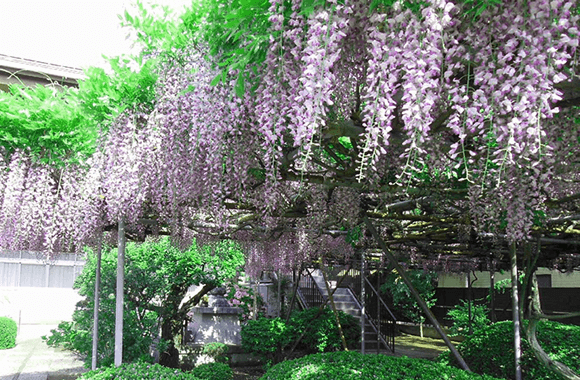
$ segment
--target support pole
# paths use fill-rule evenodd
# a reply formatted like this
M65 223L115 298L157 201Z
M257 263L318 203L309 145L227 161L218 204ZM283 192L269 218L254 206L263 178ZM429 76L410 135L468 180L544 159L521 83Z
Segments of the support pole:
M115 366L120 366L122 363L123 339L123 315L124 293L124 272L125 250L126 241L125 232L125 224L124 219L120 216L118 224L118 246L117 269L116 296L116 307L115 330L115 345L114 362Z
M277 316L280 317L282 316L282 304L281 285L282 279L280 270L277 271L278 284L277 282L278 300L278 309Z
M360 272L361 282L361 338L361 353L365 355L366 342L365 338L366 322L365 297L365 283L366 259L365 252L366 251L362 250L361 257L361 268Z
M337 311L335 302L334 301L333 292L332 292L329 284L328 277L322 264L321 266L321 270L325 284L326 289L333 313L335 317L335 321L339 331L339 333L344 351L348 351L347 343L346 342L341 324L340 323L340 319Z
M297 295L300 280L303 269L303 266L301 265L297 276L294 276L294 278L295 284L294 282L292 297L289 308L286 318L286 324L289 321L294 305Z
M102 233L99 233L96 254L96 270L95 277L94 306L93 329L92 354L92 362L91 369L94 370L97 368L98 346L98 329L99 317L100 295L101 269L102 243Z
M495 275L494 268L491 268L490 273L490 287L489 291L490 297L490 314L491 322L494 323L498 320L496 320L495 307Z
M518 282L518 269L517 264L516 245L513 241L510 245L509 249L511 264L512 297L512 315L514 326L514 340L515 362L515 380L522 380L521 355L522 355L521 348L521 339L520 320L519 305Z
M442 338L458 362L462 369L471 372L467 364L454 346L438 321L416 289L412 284L404 269L400 265L397 260L387 247L385 243L370 220L365 215L364 220L367 227L387 257L403 280L422 309L436 330Z

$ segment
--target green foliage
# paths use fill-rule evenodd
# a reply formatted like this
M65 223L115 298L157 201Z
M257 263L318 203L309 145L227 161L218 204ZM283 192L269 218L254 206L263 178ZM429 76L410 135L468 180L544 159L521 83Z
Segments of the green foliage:
M224 355L228 352L229 348L226 344L218 342L212 342L204 345L202 348L200 353L203 355L206 355L212 358L217 362L223 363L227 361L227 357Z
M292 341L292 332L290 327L280 318L269 318L261 317L255 320L250 320L241 328L241 339L242 347L246 352L255 353L275 362L277 362L281 359L282 349Z
M192 33L208 44L210 54L218 59L219 65L222 69L221 73L212 83L225 82L229 74L234 71L238 71L235 91L238 96L244 96L246 81L252 76L251 69L257 69L264 62L268 48L271 31L270 32L269 11L270 3L266 0L212 0L210 1L201 1L184 15L183 20L185 27Z
M297 359L283 362L271 367L260 380L367 380L407 380L411 379L418 380L434 380L438 379L455 380L494 380L489 376L482 376L422 359L416 359L405 357L393 357L382 355L364 355L357 352L343 352L325 353L310 355Z
M138 112L150 112L155 102L155 86L157 82L157 76L154 71L155 61L150 59L138 68L134 68L135 62L129 59L123 59L116 57L108 59L112 72L108 73L101 68L90 67L85 72L87 78L79 82L79 98L82 103L82 109L85 115L104 128L119 115L128 109Z
M203 380L233 380L233 373L230 367L223 363L217 363L208 363L202 364L192 369L190 373L196 378Z
M470 334L475 330L479 330L490 324L491 322L487 315L488 311L487 307L484 305L478 305L471 301L460 300L460 304L456 305L448 312L447 316L453 323L451 330L453 336ZM469 308L471 305L471 320L470 317L470 313Z
M172 246L168 238L163 238L156 241L149 241L141 244L129 243L126 248L123 358L125 362L141 361L150 361L150 346L158 335L160 324L167 321L179 326L188 310L180 310L180 306L190 286L204 284L219 285L227 278L233 277L244 261L243 254L235 243L227 241L199 248L194 243L188 250L181 250ZM90 364L92 352L92 335L96 262L96 256L89 251L84 269L75 282L74 286L84 298L78 305L73 315L73 322L64 322L45 339L50 346L60 346L86 355L86 366ZM114 356L115 305L117 248L103 251L101 267L101 285L99 315L99 333L98 362L99 366L107 366L113 364ZM162 340L157 344L161 353L172 342Z
M282 359L284 349L287 348L301 336L303 332L306 332L299 343L298 348L307 352L320 352L337 351L343 348L333 312L329 308L325 308L320 316L315 319L319 308L312 308L302 311L293 312L288 323L279 318L269 318L261 317L256 320L251 320L241 329L242 347L248 352L255 353L264 357L269 361L278 362ZM339 318L348 347L356 348L360 340L360 324L356 318L339 310Z
M297 339L300 334L308 328L307 332L302 339L298 348L311 353L318 352L325 352L342 350L342 345L334 314L327 306L318 318L314 319L318 312L318 308L312 308L302 311L297 311L292 314L289 323L295 336L293 340ZM347 343L347 347L352 349L358 347L360 340L360 322L354 317L341 311L338 311L340 323Z
M502 321L476 331L464 341L456 347L465 360L472 371L482 374L487 374L502 378L515 379L514 354L514 340L513 321ZM580 327L547 321L539 322L537 336L541 346L550 356L553 360L557 360L565 364L576 372L580 372ZM522 339L522 370L524 379L545 380L556 380L561 378L542 365L540 361L536 359L527 341ZM445 352L439 358L439 362L457 365L449 352ZM527 324L524 320L524 329Z
M95 254L89 253L83 270L75 282L74 287L79 290L79 295L86 297L78 303L72 317L73 322L63 322L55 329L51 331L51 335L43 337L48 345L54 347L61 346L66 349L86 355L85 365L90 367L92 351L92 338L96 260ZM111 250L102 254L101 271L101 283L98 338L99 342L97 358L99 366L111 366L114 361L114 350L116 270L117 255L115 250ZM138 360L151 361L149 354L149 348L156 334L158 314L138 308L131 300L126 299L124 311L123 342L123 357L125 362L133 362ZM131 265L126 263L126 273L131 270ZM127 249L127 259L131 256L132 251ZM125 282L126 287L131 288L130 282Z
M12 85L9 93L0 92L0 147L5 147L7 155L17 150L22 150L27 152L34 158L43 162L61 164L70 160L74 161L92 153L96 142L97 128L95 124L83 111L81 105L81 98L77 89L63 88L59 90L51 87L38 86L33 89L18 85Z
M385 280L384 284L380 288L381 293L389 294L393 301L394 306L406 317L412 321L418 323L424 322L425 318L422 310L412 294L410 290L399 275L395 273L391 273ZM425 301L430 308L436 303L435 292L435 284L437 277L436 273L427 272L419 270L409 270L407 273L413 285Z
M13 348L16 344L17 329L17 325L15 321L7 317L0 317L0 350L5 349Z
M158 364L152 364L141 362L138 363L124 364L118 367L106 367L93 371L88 372L82 375L78 380L112 380L116 379L121 380L160 380L164 379L179 380L209 380L214 378L208 377L198 377L193 374L184 373L178 370L166 368Z

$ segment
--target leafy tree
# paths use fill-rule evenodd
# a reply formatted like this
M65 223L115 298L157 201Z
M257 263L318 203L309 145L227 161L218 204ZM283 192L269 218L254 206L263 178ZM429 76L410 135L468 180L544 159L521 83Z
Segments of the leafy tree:
M422 324L425 322L425 316L422 310L412 295L408 286L404 283L399 274L392 273L387 276L383 285L381 286L380 291L389 295L392 299L397 311L401 313L412 321L421 324L421 336L423 336ZM435 294L437 274L432 272L427 272L420 270L409 270L408 275L413 285L414 286L430 308L435 305L436 301Z
M53 87L37 86L33 88L29 88L19 85L11 85L9 93L0 92L0 146L4 148L5 160L15 151L21 151L44 163L59 164L69 161L75 162L85 158L92 153L95 148L98 132L97 125L81 110L81 100L77 89L67 88L57 89Z
M234 277L244 262L242 253L236 244L226 241L200 247L195 244L184 250L174 247L168 238L162 238L157 241L148 241L140 244L132 243L127 244L125 274L125 303L123 353L124 360L130 362L142 359L150 359L150 346L158 336L162 339L157 345L161 353L160 363L166 366L177 367L179 359L175 338L179 334L190 309L199 303L202 297L225 280ZM61 345L87 355L90 363L92 344L91 336L94 301L94 289L96 260L94 255L89 252L86 265L74 285L85 299L79 303L73 317L73 323L63 322L46 341L51 345ZM114 349L114 321L116 275L116 249L111 249L102 256L102 288L100 296L99 355L99 365L104 366L112 364ZM187 297L188 288L195 285L203 286L194 295Z

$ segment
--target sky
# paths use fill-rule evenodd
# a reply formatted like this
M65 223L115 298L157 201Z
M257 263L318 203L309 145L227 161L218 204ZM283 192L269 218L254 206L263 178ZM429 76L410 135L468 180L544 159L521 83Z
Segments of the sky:
M134 0L0 0L0 54L84 69L90 66L106 67L106 62L101 55L117 56L131 51L132 41L127 39L128 30L120 27L120 21L117 15L123 13L125 9L131 9ZM167 5L175 9L182 9L183 5L190 4L192 0L155 0L156 3Z

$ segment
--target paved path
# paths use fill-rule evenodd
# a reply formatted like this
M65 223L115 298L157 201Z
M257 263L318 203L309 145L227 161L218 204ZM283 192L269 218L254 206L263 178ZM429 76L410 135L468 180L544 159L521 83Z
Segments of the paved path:
M31 324L22 324L17 339L17 344L14 348L6 350L0 350L0 380L51 380L74 379L79 374L85 371L82 361L75 355L67 351L48 347L44 341L42 341L41 336L49 334L51 329L57 328L55 325Z

